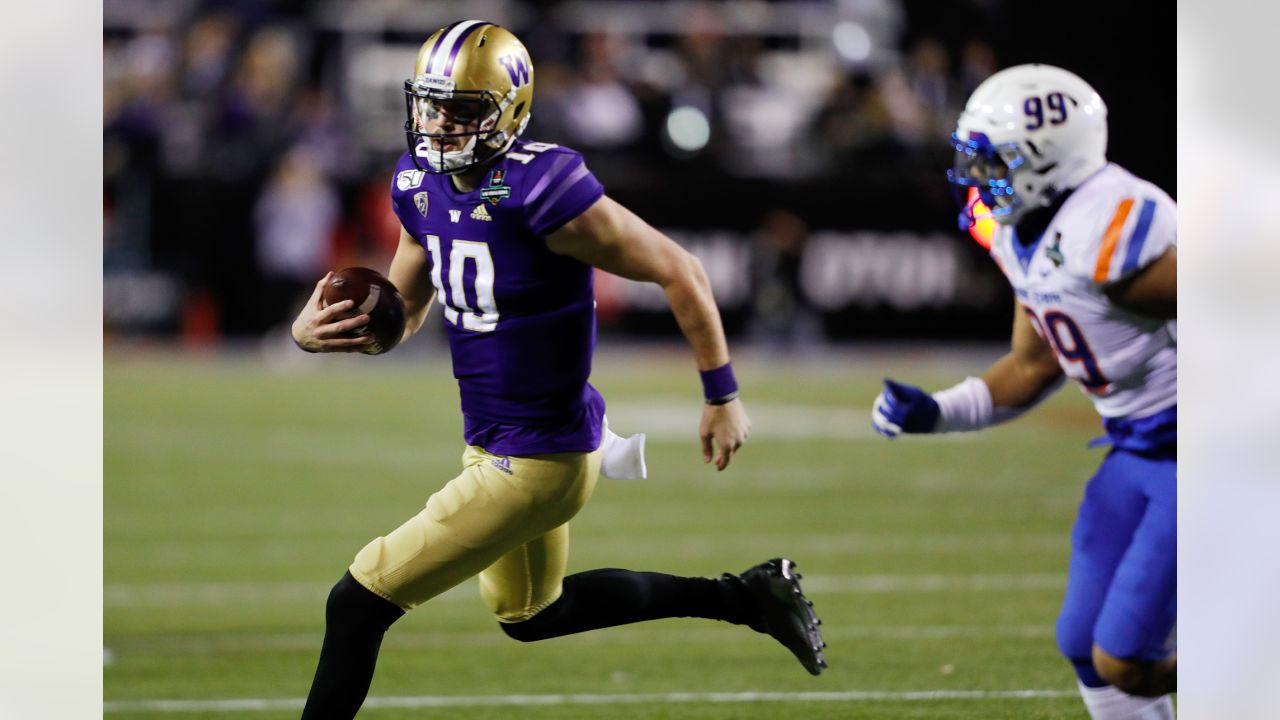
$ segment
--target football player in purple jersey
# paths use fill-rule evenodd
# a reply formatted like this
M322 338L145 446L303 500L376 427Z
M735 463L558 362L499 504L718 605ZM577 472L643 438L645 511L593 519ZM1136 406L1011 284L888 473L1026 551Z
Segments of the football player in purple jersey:
M429 498L423 511L363 548L328 597L325 641L303 718L352 718L365 700L383 634L404 612L479 573L482 597L509 637L532 641L651 619L694 616L744 625L777 639L815 676L825 668L817 616L801 592L793 562L780 557L715 579L606 568L567 576L568 522L590 497L601 468L643 465L604 425L604 399L588 381L595 338L593 268L661 285L700 370L706 403L699 429L704 461L724 470L749 433L750 422L741 402L719 316L705 272L696 258L607 196L578 153L564 147L519 139L531 113L533 68L526 49L510 31L473 19L442 27L425 41L405 90L409 150L401 157L392 182L393 205L403 229L388 275L406 300L406 339L421 327L433 302L441 305L461 397L466 445L462 472ZM311 352L353 352L370 341L350 334L370 319L353 313L349 301L321 308L322 279L293 326L294 341Z

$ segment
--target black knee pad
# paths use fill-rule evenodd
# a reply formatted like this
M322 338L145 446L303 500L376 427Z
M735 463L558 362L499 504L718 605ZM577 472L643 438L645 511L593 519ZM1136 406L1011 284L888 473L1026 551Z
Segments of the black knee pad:
M367 589L357 581L348 571L333 587L329 594L326 606L326 621L330 624L346 624L364 622L372 623L384 631L405 612L393 603Z
M543 623L537 623L537 616L533 616L535 617L525 621L513 623L499 623L502 630L511 638L521 642L531 642L543 639L549 636L542 632L540 627Z

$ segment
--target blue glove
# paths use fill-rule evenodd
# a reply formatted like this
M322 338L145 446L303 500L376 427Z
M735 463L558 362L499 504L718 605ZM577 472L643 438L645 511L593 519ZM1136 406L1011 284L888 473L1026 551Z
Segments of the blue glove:
M875 430L886 437L892 438L901 433L931 433L937 427L940 412L938 404L930 394L917 387L898 383L890 379L884 378L885 389L875 398L872 413L872 425Z

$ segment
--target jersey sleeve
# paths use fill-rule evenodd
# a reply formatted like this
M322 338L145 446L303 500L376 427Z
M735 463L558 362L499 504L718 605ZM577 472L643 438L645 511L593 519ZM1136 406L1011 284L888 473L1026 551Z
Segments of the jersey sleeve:
M395 173L391 181L391 202L393 211L403 227L409 227L411 214L419 213L415 205L414 195L419 192L425 178L426 172L417 169L407 152L402 155L397 165Z
M1171 198L1153 187L1147 187L1108 202L1095 205L1095 223L1083 253L1077 256L1077 270L1097 285L1108 285L1131 276L1158 258L1170 247L1177 244L1176 205Z
M525 182L526 191L522 203L529 229L535 236L544 237L583 213L604 194L603 186L588 169L582 156L573 150L561 147L552 152L541 153Z

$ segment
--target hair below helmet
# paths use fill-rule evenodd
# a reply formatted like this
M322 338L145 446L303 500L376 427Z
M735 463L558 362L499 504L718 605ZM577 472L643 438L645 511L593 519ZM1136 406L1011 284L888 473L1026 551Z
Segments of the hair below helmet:
M457 173L478 166L507 151L523 131L529 121L533 87L533 67L526 48L513 34L498 25L476 20L466 20L444 27L432 34L420 48L412 77L405 81L406 107L405 134L414 162L421 170L436 173ZM458 119L459 130L429 129L429 124L441 114Z
M1003 224L1014 224L1033 209L1049 205L1064 192L1069 191L1106 165L1107 127L1105 102L1089 84L1069 71L1043 64L1028 64L1008 68L992 75L973 92L960 116L952 139L957 155L948 179L956 185L976 188L995 219Z

